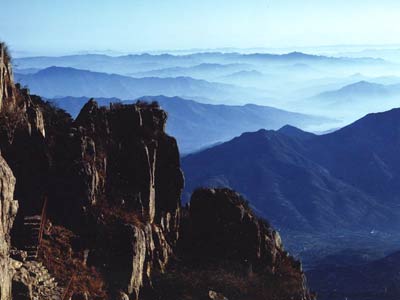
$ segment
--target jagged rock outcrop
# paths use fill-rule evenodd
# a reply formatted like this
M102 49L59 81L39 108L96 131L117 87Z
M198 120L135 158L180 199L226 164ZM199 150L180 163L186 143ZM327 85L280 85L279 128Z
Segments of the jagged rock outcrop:
M29 90L21 87L14 83L11 65L11 59L8 53L5 45L1 43L0 48L0 147L2 155L11 168L16 178L15 197L19 199L21 204L20 211L24 213L39 209L43 201L41 193L43 193L45 180L44 176L48 174L44 171L48 168L48 163L45 139L45 127L43 113L39 106L29 94Z
M156 295L157 299L226 299L234 300L253 299L290 299L299 300L314 299L313 295L308 291L305 278L300 263L285 252L279 234L264 221L255 216L245 200L237 193L228 189L198 189L193 194L182 225L182 235L178 245L177 255L178 259L172 263L165 276L161 275L155 282L156 289L162 292Z
M0 300L11 300L11 293L12 279L15 266L10 258L10 231L17 213L18 207L18 202L14 198L14 194L15 178L11 170L3 158L0 155L0 230Z
M166 113L156 105L139 104L135 105L114 105L109 108L99 107L94 100L90 100L84 107L70 129L63 142L64 151L50 149L50 153L56 153L53 167L55 175L48 191L51 214L60 222L71 228L81 236L81 248L88 253L86 262L102 271L109 285L112 294L124 293L130 295L131 299L138 299L141 287L151 287L151 275L154 270L163 271L168 261L178 237L180 209L180 196L183 186L183 176L179 164L179 154L175 139L168 136L164 132Z
M257 218L251 210L246 202L239 194L228 189L198 189L192 195L189 208L189 221L188 232L181 242L186 243L188 248L185 252L189 253L194 258L198 260L207 259L205 260L215 259L216 261L225 260L232 260L248 264L249 268L254 270L256 269L269 268L271 272L275 272L275 267L280 256L284 251L279 234L275 231L264 221Z
M0 110L3 106L3 101L6 99L15 103L16 101L16 91L13 79L13 76L11 64L11 59L6 46L4 43L0 43Z

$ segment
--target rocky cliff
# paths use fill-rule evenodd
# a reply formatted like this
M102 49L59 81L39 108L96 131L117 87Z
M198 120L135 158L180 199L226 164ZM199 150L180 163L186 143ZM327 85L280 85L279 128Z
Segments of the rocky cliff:
M14 299L48 298L97 299L182 299L222 299L224 293L231 299L310 299L300 265L284 251L278 234L266 223L257 218L239 195L229 190L199 190L194 194L189 208L182 208L180 200L184 182L176 140L165 133L167 114L155 103L122 104L100 107L95 100L90 100L74 120L65 112L14 84L8 56L2 55L1 78L0 145L1 152L10 167L0 160L0 185L3 229L0 233L3 277L1 289L5 299L9 299L11 271L8 255L10 244L9 232L16 207L14 197L19 200L20 207L12 234L13 245L21 249L30 248L27 262L22 250L15 258L22 264L14 277ZM51 294L51 288L58 285L57 294ZM17 180L13 194L14 175ZM31 234L28 241L26 231Z
M14 198L14 194L15 178L10 168L0 155L0 230L0 300L7 300L11 299L12 276L14 275L14 269L15 267L13 262L10 258L10 232L18 207L18 202Z
M141 286L151 284L151 275L154 269L163 271L178 237L180 209L180 194L183 187L183 177L179 165L179 155L175 140L164 133L166 114L158 106L141 104L112 106L108 109L99 107L95 101L91 99L84 107L72 126L65 142L66 147L56 160L54 166L57 180L52 182L49 195L51 213L81 236L80 246L86 253L88 263L101 270L113 292L124 293L137 300Z
M16 101L15 88L11 64L11 59L6 46L4 43L0 43L0 107L2 107L4 99L10 100L14 102Z
M190 202L183 215L182 224L182 235L179 241L176 253L179 258L172 262L166 273L157 278L155 285L159 294L153 299L225 299L292 299L313 299L313 295L307 289L306 280L301 268L301 264L285 252L279 234L271 228L267 222L256 217L244 199L237 193L228 189L198 189L193 194Z
M18 200L19 196L24 204L21 208L25 214L24 210L30 208L36 204L39 208L42 203L37 204L41 192L44 188L43 184L44 180L45 171L48 167L48 160L46 156L45 130L44 119L42 110L39 106L29 94L29 90L21 87L14 83L11 66L11 59L4 44L0 44L0 84L1 88L0 93L0 147L2 155L10 166L14 174L17 179L15 195Z

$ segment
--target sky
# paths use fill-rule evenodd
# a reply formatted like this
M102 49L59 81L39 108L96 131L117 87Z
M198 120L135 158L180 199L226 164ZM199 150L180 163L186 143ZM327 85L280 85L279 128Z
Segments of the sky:
M125 52L136 52L167 49L219 48L228 47L244 48L265 47L301 47L327 45L386 44L399 44L400 30L398 23L400 16L400 1L395 0L233 0L0 0L2 11L0 22L0 39L6 42L13 51L22 51L40 53L50 53L111 50Z

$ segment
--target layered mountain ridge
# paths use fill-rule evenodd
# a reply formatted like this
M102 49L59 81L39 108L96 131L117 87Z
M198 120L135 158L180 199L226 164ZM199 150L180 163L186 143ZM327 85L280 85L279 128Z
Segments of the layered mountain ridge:
M112 74L96 72L68 67L57 67L53 66L31 74L16 74L16 80L23 85L27 85L33 93L49 98L56 97L69 96L80 97L84 96L105 97L117 97L123 99L135 99L144 95L154 94L159 95L189 97L195 97L207 99L211 102L218 100L223 101L229 99L240 103L241 98L252 98L256 96L257 92L244 88L222 83L206 81L183 76L162 78L158 77L149 77L137 78L116 74Z
M276 131L261 130L253 133L246 133L228 142L202 152L187 156L183 160L183 168L185 172L188 192L198 186L222 186L234 188L245 195L253 206L275 226L281 230L293 230L303 232L328 232L345 230L369 232L373 229L394 232L399 228L398 190L399 184L398 180L399 168L398 152L400 109L395 109L383 113L371 114L340 130L320 136L305 133L289 127Z
M243 105L219 105L207 104L177 97L153 96L143 96L138 99L148 102L157 101L160 106L168 113L168 122L166 128L167 133L174 136L177 140L181 154L186 154L214 144L229 140L241 133L254 130L261 128L277 129L288 123L296 127L308 128L331 122L337 124L332 120L317 116L296 113L267 106L263 106L251 104ZM48 100L57 106L67 111L75 118L89 98L85 97L62 97ZM131 104L136 102L136 100L128 100L122 101L116 98L101 98L96 100L101 106L107 106L111 103Z

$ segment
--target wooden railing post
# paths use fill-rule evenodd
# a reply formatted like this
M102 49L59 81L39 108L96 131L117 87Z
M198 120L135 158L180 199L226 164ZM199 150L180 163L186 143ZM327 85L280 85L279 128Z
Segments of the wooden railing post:
M38 240L38 246L37 251L39 252L40 247L42 242L43 236L44 231L47 219L47 196L45 196L44 199L41 215L41 221L39 233Z
M71 278L68 284L65 289L64 293L62 297L62 300L68 300L70 292L71 288L72 290L72 285L75 275L74 273Z

